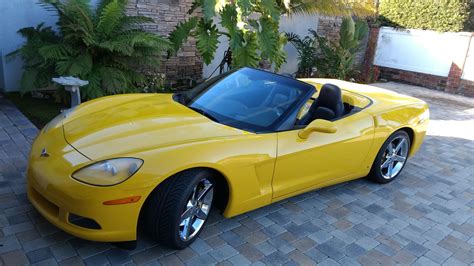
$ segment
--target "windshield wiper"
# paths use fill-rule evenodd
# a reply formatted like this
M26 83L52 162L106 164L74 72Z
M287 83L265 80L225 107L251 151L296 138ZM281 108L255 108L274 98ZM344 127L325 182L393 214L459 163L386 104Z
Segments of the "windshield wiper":
M213 121L218 122L219 122L217 118L209 113L205 111L202 109L196 107L190 106L186 106L189 108L197 112Z

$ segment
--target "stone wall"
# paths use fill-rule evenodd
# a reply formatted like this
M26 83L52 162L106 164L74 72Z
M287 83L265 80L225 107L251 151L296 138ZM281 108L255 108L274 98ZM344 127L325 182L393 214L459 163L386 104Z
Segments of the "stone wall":
M384 67L376 66L375 67L377 70L378 78L384 80L396 81L432 89L442 91L453 94L458 94L470 97L474 97L474 81L467 80L461 79L453 85L451 77L445 77L403 70Z
M421 86L427 88L444 91L447 85L448 78L439 76L422 73L390 68L378 66L379 75L379 79L386 80L397 81L413 85Z
M467 80L463 79L461 79L460 84L457 91L455 92L458 94L464 95L470 97L474 97L474 81Z
M326 16L320 16L317 31L318 35L325 37L333 42L339 42L340 35L340 30L342 22L342 17ZM365 51L367 45L368 37L367 33L367 37L362 41L360 50L357 53L355 57L354 64L359 65L363 63L364 59Z
M319 18L317 31L316 31L320 36L325 37L329 40L333 42L338 42L339 40L339 33L342 22L342 18L341 17L321 16Z
M140 15L150 17L154 19L155 23L146 25L145 24L144 29L162 36L168 36L171 31L173 31L177 24L190 16L186 13L191 7L193 0L130 0L127 9L127 14L132 15ZM185 86L191 81L196 81L202 78L202 61L197 52L196 47L196 41L191 37L178 53L177 56L173 56L169 58L164 57L162 61L161 72L165 74L170 85L175 87L180 86Z

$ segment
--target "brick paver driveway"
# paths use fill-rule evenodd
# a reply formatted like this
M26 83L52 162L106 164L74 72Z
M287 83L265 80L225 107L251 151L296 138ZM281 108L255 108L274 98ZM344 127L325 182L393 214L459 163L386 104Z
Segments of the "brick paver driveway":
M449 265L474 263L474 99L452 96L425 89L390 83L378 85L420 97L431 105L432 120L427 138L419 153L410 160L404 172L396 181L386 185L377 185L365 180L360 180L304 194L226 221L216 213L200 237L190 248L178 252L160 247L145 236L141 236L136 251L124 251L106 243L96 243L78 239L60 231L41 218L28 202L25 193L25 179L24 174L29 143L36 132L30 123L13 107L0 97L0 265L37 264L133 264L210 264L219 263L241 265L252 263L259 264L308 264L319 263L327 265L383 264L424 264L443 263Z

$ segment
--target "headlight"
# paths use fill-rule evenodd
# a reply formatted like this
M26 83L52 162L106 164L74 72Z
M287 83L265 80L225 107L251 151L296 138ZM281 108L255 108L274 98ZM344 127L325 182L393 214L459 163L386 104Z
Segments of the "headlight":
M110 186L118 184L123 182L129 178L137 172L144 162L140 159L134 158L119 158L115 159L111 159L102 161L89 165L78 170L72 174L72 178L84 183L92 185L101 186Z

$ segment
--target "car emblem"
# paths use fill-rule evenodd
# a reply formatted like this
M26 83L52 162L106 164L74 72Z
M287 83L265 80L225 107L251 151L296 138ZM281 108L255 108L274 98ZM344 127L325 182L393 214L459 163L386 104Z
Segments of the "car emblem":
M46 148L43 148L41 152L40 157L45 157L46 158L50 156L47 152Z

